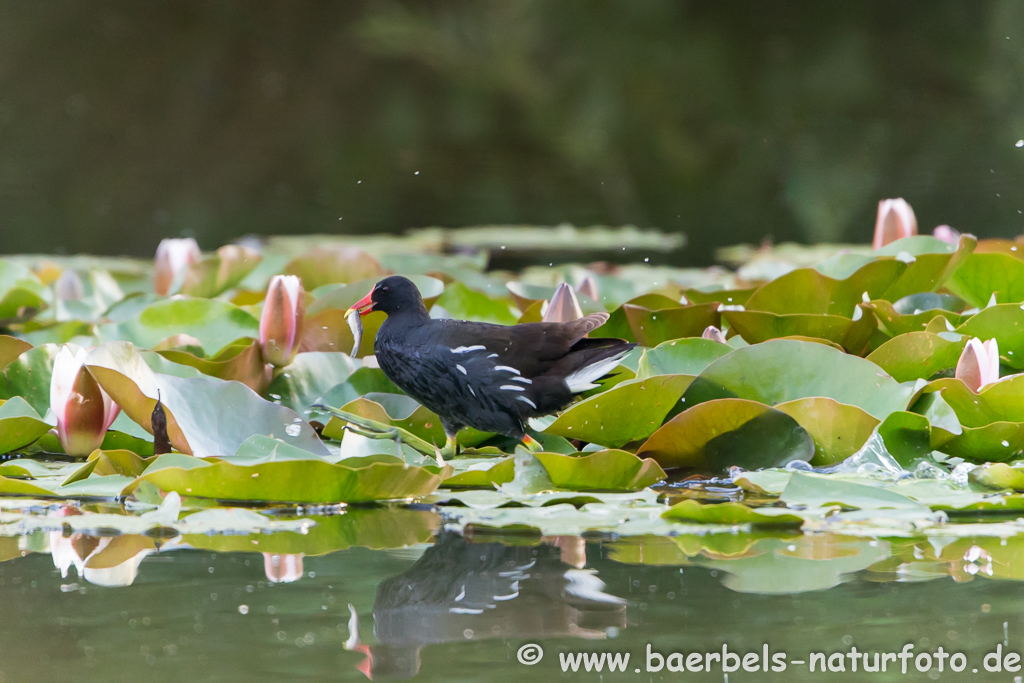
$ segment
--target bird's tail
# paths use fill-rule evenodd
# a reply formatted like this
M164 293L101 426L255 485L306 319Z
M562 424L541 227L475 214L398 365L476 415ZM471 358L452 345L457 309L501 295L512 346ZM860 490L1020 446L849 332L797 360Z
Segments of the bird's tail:
M556 373L565 377L565 381L571 393L580 393L596 387L596 381L606 376L636 344L613 338L584 338L574 344L567 355L552 369L552 374Z

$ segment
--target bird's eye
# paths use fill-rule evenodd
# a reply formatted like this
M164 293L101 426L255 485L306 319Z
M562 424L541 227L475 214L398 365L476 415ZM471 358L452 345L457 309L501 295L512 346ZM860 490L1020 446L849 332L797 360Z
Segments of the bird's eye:
M389 290L388 286L383 286L381 289L381 291L386 292L390 291Z

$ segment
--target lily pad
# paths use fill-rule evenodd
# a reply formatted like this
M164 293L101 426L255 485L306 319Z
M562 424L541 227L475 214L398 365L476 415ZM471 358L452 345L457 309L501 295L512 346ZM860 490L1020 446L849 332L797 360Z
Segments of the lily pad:
M857 320L837 315L817 314L790 314L782 315L759 311L725 311L722 316L728 321L730 328L740 335L747 343L754 344L773 339L796 336L823 339L843 347L847 352L858 355L864 351L872 334L876 328L876 321L873 316L863 315Z
M27 401L20 397L14 397L0 404L0 455L5 454L31 444L51 428L30 405Z
M328 452L312 428L296 413L289 408L266 401L242 384L209 377L181 378L153 372L131 344L120 342L108 342L93 350L85 362L99 383L130 418L152 433L151 417L159 391L167 417L168 432L172 445L180 452L202 456L232 454L248 438L255 434L281 437L296 446L325 456Z
M902 334L887 341L867 356L867 360L873 362L899 382L912 381L916 379L928 379L941 371L950 370L955 368L968 338L952 333L935 334L921 331Z
M997 303L1019 303L1024 301L1024 262L1010 255L999 253L975 253L970 255L955 273L947 285L948 289L974 306L984 307L994 294Z
M814 442L815 448L814 458L810 462L814 465L828 465L840 462L857 452L864 444L879 423L877 419L858 407L841 403L832 399L820 397L808 397L778 404L774 408L789 415L802 427L807 430Z
M745 305L746 310L761 311L779 314L825 314L848 317L852 317L856 305L863 302L865 292L869 299L880 298L906 269L906 264L895 260L878 260L869 262L845 279L833 279L812 268L797 269L762 286L750 297Z
M611 448L618 448L631 442L647 438L659 428L666 417L679 406L680 397L693 380L690 375L660 375L646 379L622 382L609 390L591 397L572 406L563 412L544 432L570 439L577 439Z
M721 326L721 316L718 302L683 306L677 306L656 310L652 310L639 306L627 304L623 307L628 323L638 343L646 347L654 347L666 341L689 337L699 337L708 326Z
M57 344L44 344L25 351L0 372L0 399L8 399L19 396L25 399L39 415L45 416L50 406L50 387L53 362L60 348Z
M787 414L757 402L741 399L728 398L708 401L690 408L673 418L653 434L637 451L638 457L651 457L664 467L688 467L710 472L722 472L733 466L749 469L784 465L793 460L811 461L815 454L815 444L809 433Z
M211 299L175 298L156 302L148 306L134 317L123 322L101 325L98 329L98 336L105 341L128 341L141 348L152 348L168 337L184 333L196 338L207 353L214 354L241 338L258 338L259 322L253 315L242 309L229 303Z
M306 290L311 291L325 285L337 283L351 283L384 276L385 271L374 257L359 248L333 245L328 245L315 248L289 262L284 269L285 273L299 276Z
M690 338L665 342L653 348L644 350L639 361L637 379L644 379L657 375L681 374L697 376L712 362L732 351L732 347L712 340L700 338Z
M373 462L355 467L344 464L334 464L319 460L299 460L295 459L250 466L240 466L222 461L203 467L190 468L169 467L147 472L135 482L148 481L164 491L203 498L223 500L277 502L312 504L356 503L415 498L429 494L437 488L444 477L437 468L412 467L398 460Z
M518 318L518 314L509 298L493 298L481 292L473 290L458 281L446 286L444 292L438 299L436 304L445 310L452 318L507 325L515 324Z
M0 371L26 351L32 348L32 344L17 338L5 335L0 335Z
M229 346L212 359L198 357L189 352L175 349L158 351L161 356L175 363L196 368L203 374L221 379L241 382L258 393L263 393L270 381L270 377L261 353L259 341Z
M601 490L606 491L637 491L657 483L665 478L665 473L653 459L641 459L631 453L620 450L603 450L585 455L568 455L546 452L536 453L535 456L547 471L552 483L557 487L577 491Z
M791 525L801 525L804 518L784 508L763 507L753 508L741 503L731 502L708 504L689 499L672 506L662 516L667 519L677 519L693 522L715 524Z
M913 392L912 387L902 386L871 361L846 354L826 345L794 340L773 340L737 349L709 365L689 387L683 397L684 404L688 406L718 398L739 397L771 405L802 398L815 397L831 398L841 403L857 406L878 419L882 419L889 413L906 408Z

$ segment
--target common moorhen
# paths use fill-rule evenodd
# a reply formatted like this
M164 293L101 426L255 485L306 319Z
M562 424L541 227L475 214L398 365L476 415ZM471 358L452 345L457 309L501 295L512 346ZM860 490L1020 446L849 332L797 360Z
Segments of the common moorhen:
M587 338L587 334L604 323L610 315L602 311L568 322L528 323L509 326L444 319L431 319L416 284L404 277L392 276L379 281L368 295L353 305L346 314L382 311L388 316L377 332L374 347L379 367L392 382L439 416L448 439L444 451L454 454L456 433L465 426L514 437L532 449L540 447L525 431L526 419L558 411L572 402L575 394L595 387L594 381L611 371L635 344L613 338Z

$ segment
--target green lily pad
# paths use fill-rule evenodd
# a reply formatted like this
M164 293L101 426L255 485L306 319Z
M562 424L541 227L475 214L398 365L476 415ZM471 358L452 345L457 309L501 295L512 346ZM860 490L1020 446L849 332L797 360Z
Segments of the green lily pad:
M1004 463L989 463L978 467L970 472L969 477L971 482L989 489L1005 489L1024 490L1024 470Z
M844 279L833 279L812 268L797 269L762 286L748 300L744 307L749 311L763 311L778 314L825 314L848 317L852 317L856 305L863 302L864 292L871 299L880 298L906 269L906 264L895 260L875 260L866 264Z
M333 388L347 381L360 364L343 353L309 352L298 354L290 365L274 379L267 391L273 397L278 397L282 404L300 413L309 409L318 402Z
M641 459L631 453L620 450L603 450L583 455L568 455L546 452L535 453L536 457L547 471L552 483L557 487L577 491L601 490L606 491L638 491L665 479L665 473L653 459Z
M1010 255L998 253L975 253L970 255L954 274L947 284L948 289L974 306L985 307L994 293L997 303L1019 303L1024 301L1024 262Z
M204 350L213 355L240 338L258 338L259 321L251 314L233 304L211 299L175 298L159 301L146 307L136 316L123 322L101 325L96 333L103 341L128 341L141 348L153 348L163 340L176 334L187 334L198 339Z
M87 358L86 364L98 382L130 418L151 433L152 427L150 422L158 391L166 413L168 432L172 445L180 452L205 456L234 454L242 442L254 434L281 437L296 446L321 455L328 453L313 428L291 409L264 400L247 387L237 382L229 382L210 377L182 378L153 372L133 346L124 342L108 342L94 349Z
M962 425L971 428L980 427L997 422L1024 422L1024 374L1006 378L984 387L977 393L973 392L960 380L953 378L946 378L933 381L923 389L924 393L940 393L944 401L953 409Z
M444 480L442 485L446 488L478 488L491 489L512 481L514 477L514 457L507 457L496 460L492 458L482 459L474 458L472 465L461 464L458 459L449 462L455 467L456 473Z
M955 368L968 338L950 333L935 334L922 331L902 334L887 341L867 356L867 360L873 362L899 382L912 381L916 379L928 379L939 372Z
M941 316L950 322L954 327L966 321L970 316L961 314L940 308L923 309L918 312L902 313L896 309L894 304L883 300L875 300L862 306L872 312L878 321L883 332L892 337L909 333L924 331L932 320ZM928 296L938 297L946 295L929 294ZM899 301L905 301L914 297L907 297Z
M712 340L700 338L690 338L664 342L653 348L645 349L640 357L637 375L637 379L645 379L652 376L673 374L698 375L712 362L732 351L732 347Z
M24 398L39 415L45 416L50 406L50 386L53 362L60 348L57 344L44 344L25 351L0 372L0 399L8 399L18 396Z
M258 340L250 343L229 346L212 359L200 358L189 352L175 349L157 351L161 356L175 363L192 367L209 376L221 379L238 381L260 394L266 389L270 380L266 364L263 360Z
M867 509L885 509L922 508L922 504L906 496L881 486L870 485L832 477L798 472L794 472L779 499L788 505L799 505L811 508L821 508L837 504L848 508Z
M352 283L364 280L383 277L385 272L378 261L369 254L359 248L333 245L327 245L314 248L289 262L284 269L285 273L299 276L306 290L311 291L325 285L340 283Z
M977 337L983 340L997 339L1001 357L1007 365L1017 370L1024 370L1024 311L1019 304L1000 304L983 309L956 328L956 333L971 337Z
M146 472L135 482L147 481L168 492L174 491L181 495L222 500L276 502L311 504L357 503L415 498L427 495L439 486L444 476L437 468L414 467L397 460L390 462L375 462L355 467L344 464L334 464L319 460L289 460L242 467L222 460L205 467L190 468L168 467Z
M684 306L675 305L669 308L654 310L630 304L622 306L634 337L641 346L654 347L666 341L689 337L699 337L708 326L721 326L721 316L717 302Z
M0 371L26 351L32 348L32 344L17 338L5 335L0 335Z
M637 451L638 457L651 457L664 467L687 467L712 472L722 472L733 466L749 469L784 465L793 460L811 460L815 454L815 444L810 434L787 414L756 402L742 399L724 398L705 402L690 408L676 416L655 432Z
M842 346L850 353L858 355L864 351L872 334L876 328L876 321L873 316L864 315L858 320L836 315L818 314L788 314L782 315L759 311L727 311L722 314L732 330L738 333L747 343L754 344L773 339L796 336L823 339Z
M6 261L0 259L0 322L9 321L18 321L30 318L35 313L45 308L50 297L49 292L36 276L26 267Z
M737 349L708 366L689 387L683 397L684 404L688 406L718 398L739 397L771 405L802 398L819 397L831 398L841 403L857 406L878 419L882 419L889 413L906 408L913 392L912 387L902 386L875 364L822 344L793 340L774 340Z
M689 499L672 506L661 516L666 519L676 519L693 522L713 524L793 525L801 525L804 518L784 508L763 507L759 508L752 508L741 503L731 502L708 504Z
M688 375L660 375L646 379L622 382L609 390L591 397L572 406L563 412L544 432L570 439L577 439L611 448L618 448L632 442L647 438L659 428L666 417L677 408L682 394L694 379Z
M25 399L18 397L14 397L0 404L0 454L5 454L31 444L50 429L51 425L47 424Z
M877 419L858 407L841 403L829 398L817 397L808 397L778 404L774 408L789 415L810 434L815 446L815 454L811 464L818 466L831 465L842 461L857 452L864 444L879 423Z
M517 322L518 314L509 298L493 298L481 292L476 291L459 282L455 282L446 286L444 291L435 303L445 310L452 318L460 320L468 320L507 325L511 325Z

